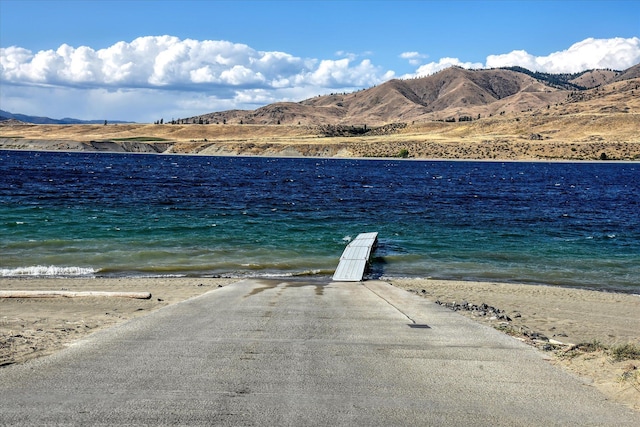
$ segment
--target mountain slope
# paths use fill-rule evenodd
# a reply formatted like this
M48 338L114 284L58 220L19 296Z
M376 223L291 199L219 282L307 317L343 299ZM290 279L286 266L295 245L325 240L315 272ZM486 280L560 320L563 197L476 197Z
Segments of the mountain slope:
M570 92L582 91L619 80L631 78L638 73L637 66L623 72L608 70L594 70L582 73L555 75L532 72L519 67L485 70L469 70L457 67L448 68L430 76L406 80L395 79L372 88L351 93L333 94L311 98L300 102L281 102L265 106L252 111L235 110L212 113L187 119L188 123L202 118L205 123L262 124L341 125L378 126L386 123L443 120L466 120L506 113L517 113L547 107L563 102Z

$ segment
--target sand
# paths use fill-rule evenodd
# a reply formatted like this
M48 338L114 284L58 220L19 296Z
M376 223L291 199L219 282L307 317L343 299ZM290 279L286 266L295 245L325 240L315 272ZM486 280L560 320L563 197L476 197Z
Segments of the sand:
M510 321L478 315L468 311L457 312L502 330L541 349L550 362L570 371L595 386L609 398L640 411L640 359L614 362L606 348L629 343L640 346L640 295L601 292L570 288L514 284L413 279L394 279L387 282L432 301L483 304L495 307L509 317ZM0 298L0 368L52 353L97 330L115 325L137 316L142 316L169 304L184 300L232 283L234 279L189 278L122 278L26 279L0 278L0 290L7 291L25 290L147 292L152 294L151 299L136 299L115 297L43 298ZM575 345L582 343L598 343L596 351L585 352L576 350ZM537 334L543 335L551 341L529 339Z
M160 279L156 278L116 279L89 278L55 279L0 278L0 290L6 291L27 290L109 291L132 292L150 292L153 296L149 299L137 299L112 297L48 298L0 298L0 366L21 362L49 354L94 331L114 325L135 317L144 315L164 306L196 296L234 281L233 279L179 278Z

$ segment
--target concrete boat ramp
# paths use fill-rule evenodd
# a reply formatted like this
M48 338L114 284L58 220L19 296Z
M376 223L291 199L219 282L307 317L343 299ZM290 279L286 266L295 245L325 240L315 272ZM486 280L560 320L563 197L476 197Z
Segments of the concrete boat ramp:
M358 283L310 280L243 280L94 334L53 355L0 369L0 425L30 426L51 425L319 426L639 426L640 414L609 401L593 387L548 362L544 354L508 336L411 293L374 279Z

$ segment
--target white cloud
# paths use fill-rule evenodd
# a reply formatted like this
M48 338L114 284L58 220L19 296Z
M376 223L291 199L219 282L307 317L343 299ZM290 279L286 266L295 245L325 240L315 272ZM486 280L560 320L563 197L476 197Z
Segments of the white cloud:
M445 57L436 62L432 62L419 66L414 73L404 75L403 78L410 78L430 75L452 66L457 66L469 69L486 68L496 68L514 66L520 66L530 70L549 73L575 73L591 69L607 69L623 70L640 63L640 38L634 37L632 38L622 38L600 39L589 38L575 44L565 50L552 53L546 56L535 56L524 50L515 50L507 54L491 55L487 56L486 63L464 62L457 58ZM401 58L412 60L418 56L418 52L405 52L400 55Z
M64 44L54 51L50 50L34 53L19 47L11 47L0 49L1 62L0 79L5 82L24 85L37 84L77 87L95 87L162 88L172 90L182 90L197 87L204 89L218 85L240 87L281 87L287 84L324 84L344 86L370 86L380 82L385 73L367 62L355 63L351 57L336 61L327 60L319 61L302 59L283 52L266 52L258 51L246 45L224 41L181 39L170 36L149 36L138 38L129 43L119 42L105 49L95 50L86 46L74 47Z
M619 70L623 70L640 62L640 37L626 38L599 39L589 38L575 44L565 50L552 53L547 56L534 56L523 50L519 50L499 55L488 55L486 63L486 68L493 68L511 66L521 66L530 70L551 73L575 73L590 69L598 69L609 68Z
M454 66L462 67L467 69L484 68L482 63L463 62L456 58L452 58L446 57L441 59L437 62L432 62L422 65L412 74L408 74L402 77L405 78L421 77L430 75L447 68Z
M322 60L316 69L304 77L305 81L309 82L314 86L328 88L354 88L371 86L380 82L387 80L393 76L393 72L388 72L384 74L380 73L379 68L373 65L370 60L366 59L356 65L352 65L350 59L346 58L338 60Z
M413 51L409 52L404 52L399 55L400 58L408 60L409 64L416 66L420 64L421 64L422 60L428 57L428 55L419 53L420 52Z

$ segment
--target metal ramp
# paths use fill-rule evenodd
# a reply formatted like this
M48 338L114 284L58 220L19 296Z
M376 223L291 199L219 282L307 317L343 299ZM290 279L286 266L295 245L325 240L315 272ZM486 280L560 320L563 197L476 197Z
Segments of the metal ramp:
M346 247L340 259L340 261L333 276L333 281L344 281L355 282L362 281L363 277L371 255L377 244L377 232L361 233L352 241Z

